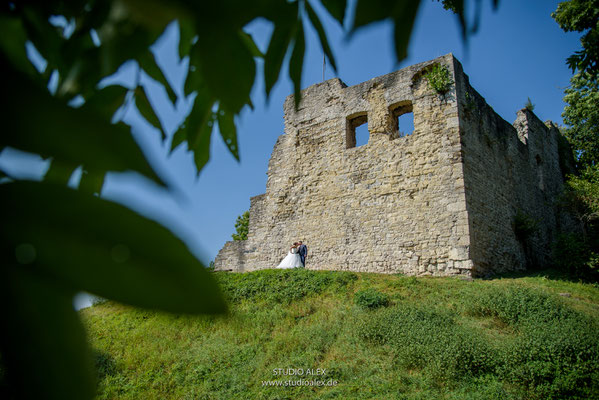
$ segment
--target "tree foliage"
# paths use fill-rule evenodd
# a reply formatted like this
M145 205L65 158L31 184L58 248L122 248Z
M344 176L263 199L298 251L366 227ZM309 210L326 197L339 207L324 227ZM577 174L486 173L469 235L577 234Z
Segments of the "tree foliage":
M95 0L51 0L42 2L0 2L0 70L4 128L0 137L0 150L9 147L40 156L51 163L43 182L19 182L0 171L1 240L0 298L5 306L5 327L0 333L0 350L12 396L28 398L91 399L94 387L89 354L78 318L70 303L74 293L81 290L134 305L186 313L224 312L226 306L211 277L180 240L163 227L100 197L106 172L133 171L168 190L170 184L160 177L132 138L127 124L113 120L118 109L136 107L144 118L159 131L172 150L183 144L192 152L198 173L208 161L211 138L215 125L232 155L239 158L235 117L245 106L251 107L250 93L258 74L264 75L266 94L270 94L281 73L286 56L290 54L288 72L299 104L307 25L316 29L320 43L333 68L336 64L320 15L313 10L318 3L342 26L348 26L346 15L356 15L350 33L377 21L390 19L393 25L395 48L398 61L406 57L409 39L420 1L357 0L353 11L346 0L296 1L274 0L237 1ZM179 56L190 60L182 92L174 88L155 58L151 46L174 20L180 29ZM192 96L192 109L172 137L168 137L142 83L142 75L163 86L171 102ZM259 17L271 22L274 28L264 55L243 28ZM101 84L104 78L114 75L127 62L137 66L136 79L125 86ZM65 185L78 167L84 172L76 190ZM45 62L39 71L29 60L27 49L38 53ZM464 27L463 1L456 1L459 19Z
M599 255L595 250L599 244L599 232L596 221L599 214L599 110L597 106L599 102L599 0L570 0L560 3L552 16L565 32L583 32L581 39L582 48L567 59L567 63L573 72L579 71L570 79L570 85L565 91L564 101L566 105L562 114L566 127L563 132L571 147L579 174L568 176L559 204L578 220L582 235L564 234L559 237L554 246L554 258L557 266L581 276L588 278L597 279L599 268Z
M249 230L249 226L250 214L248 210L241 215L237 217L235 224L236 233L232 234L233 241L247 240Z
M599 0L569 0L558 3L558 8L551 15L565 32L577 32L584 33L581 38L581 45L582 49L577 51L567 59L567 65L572 69L572 73L576 71L589 73L596 80L599 72Z
M562 115L565 123L568 127L564 133L575 152L578 167L582 169L593 166L599 165L599 81L591 78L590 74L581 71L570 79L571 85L565 91L565 95L564 100L566 104Z
M595 281L599 280L599 232L599 166L588 167L578 176L569 176L565 185L565 189L560 198L560 205L577 219L581 234L563 234L559 236L554 248L554 256L557 266L578 276Z

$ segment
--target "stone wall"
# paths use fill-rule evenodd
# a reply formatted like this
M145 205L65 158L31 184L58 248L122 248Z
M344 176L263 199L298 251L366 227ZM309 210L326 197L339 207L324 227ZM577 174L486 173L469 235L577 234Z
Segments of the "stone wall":
M557 155L557 129L545 126L531 113L521 110L515 128L500 118L470 86L459 62L450 54L348 88L337 78L306 88L299 109L295 110L292 95L285 102L285 133L278 138L269 163L266 193L251 199L249 232L247 241L226 244L215 260L215 269L242 271L276 267L294 241L303 240L309 249L307 268L433 275L482 275L495 271L522 268L528 259L545 263L548 240L554 236L557 225L554 208L549 204L562 184ZM436 63L446 65L455 82L449 93L441 96L431 91L423 74ZM527 238L526 246L516 239L513 223L517 210L544 221L535 236ZM405 112L413 112L414 133L403 136L397 130L397 116ZM370 136L367 144L355 148L355 126L366 120Z

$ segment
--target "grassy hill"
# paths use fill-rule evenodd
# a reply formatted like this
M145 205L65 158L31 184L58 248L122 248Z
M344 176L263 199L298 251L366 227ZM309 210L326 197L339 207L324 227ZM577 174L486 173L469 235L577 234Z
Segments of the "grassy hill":
M135 309L111 302L103 303L81 311L95 352L99 373L99 399L498 399L599 398L599 286L574 282L543 275L468 281L451 278L420 278L341 272L300 270L268 270L242 274L216 273L231 306L230 315L225 317L195 317L171 315Z

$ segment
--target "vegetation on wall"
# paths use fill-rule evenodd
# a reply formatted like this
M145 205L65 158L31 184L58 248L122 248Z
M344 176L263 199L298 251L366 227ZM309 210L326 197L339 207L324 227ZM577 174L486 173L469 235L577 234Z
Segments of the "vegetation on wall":
M453 84L453 79L452 81L451 75L447 67L443 65L436 63L430 70L423 75L427 81L430 88L435 92L440 95L442 95L448 92Z
M530 98L531 97L528 97L526 102L524 106L526 109L532 112L533 112L535 108L535 104L533 104Z
M235 241L247 240L247 236L249 231L249 225L250 215L249 211L245 211L242 215L238 216L236 220L235 225L236 232L232 235L232 239Z

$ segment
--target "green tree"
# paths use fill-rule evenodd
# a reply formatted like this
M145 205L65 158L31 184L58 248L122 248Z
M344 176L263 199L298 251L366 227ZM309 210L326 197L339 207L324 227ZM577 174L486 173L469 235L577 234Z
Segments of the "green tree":
M599 229L599 166L588 167L578 176L570 176L566 182L564 191L560 198L560 205L570 212L578 221L582 236L577 234L564 234L559 237L554 248L554 255L557 266L576 275L595 280L599 278Z
M232 234L233 241L247 240L247 236L249 231L249 224L250 214L248 210L241 215L237 217L235 224L236 233Z
M565 91L565 95L564 100L566 104L562 115L567 128L564 132L574 151L578 167L582 169L593 166L599 166L599 83L596 79L592 79L589 73L579 72L570 79L571 85Z
M50 0L42 2L3 1L0 5L0 69L3 130L0 136L0 150L9 147L37 155L51 162L43 182L19 181L0 170L0 262L0 300L4 307L4 327L0 332L1 362L9 385L0 385L0 389L13 391L5 397L77 399L93 398L94 375L83 329L72 303L73 294L81 290L132 305L181 313L221 313L227 308L211 276L180 240L161 226L101 197L106 172L134 171L168 191L169 183L159 176L130 135L130 128L121 122L111 123L119 107L135 107L173 149L185 143L193 154L198 173L209 160L210 143L215 124L233 156L239 159L235 116L246 106L251 106L250 93L258 73L264 76L267 96L279 78L285 57L289 54L288 74L292 80L298 106L305 46L305 27L311 24L332 67L337 67L319 16L311 5L319 3L344 27L347 15L355 15L349 34L380 20L391 20L397 60L404 59L420 1L358 0L350 11L347 0L168 1L164 0ZM175 91L157 63L151 46L174 20L180 29L179 56L190 60L182 94ZM168 138L141 82L142 74L161 84L173 103L180 97L194 96L191 110L172 138ZM243 28L259 17L271 22L274 28L264 55ZM100 82L131 60L137 68L137 78L126 86L102 86ZM28 59L27 47L35 49L47 63L39 72ZM78 167L84 172L76 190L65 185ZM465 25L462 2L456 0L459 20ZM49 80L56 81L56 91L48 91Z
M568 65L574 73L576 70L589 73L593 79L597 79L599 69L599 0L569 0L558 3L558 8L551 15L563 30L567 32L577 32L584 33L581 38L581 45L582 49L577 51L566 60Z
M599 108L599 87L598 82L599 74L599 0L571 0L560 3L552 16L565 32L575 31L584 33L581 39L581 49L567 59L567 63L573 72L579 71L570 79L570 85L565 91L564 101L566 105L562 115L567 128L562 131L571 146L579 175L572 175L567 178L564 191L560 199L560 205L578 220L582 235L566 234L560 236L554 246L554 257L557 265L578 275L596 278L599 270L599 253L594 251L599 245L599 233L596 222L599 212Z

